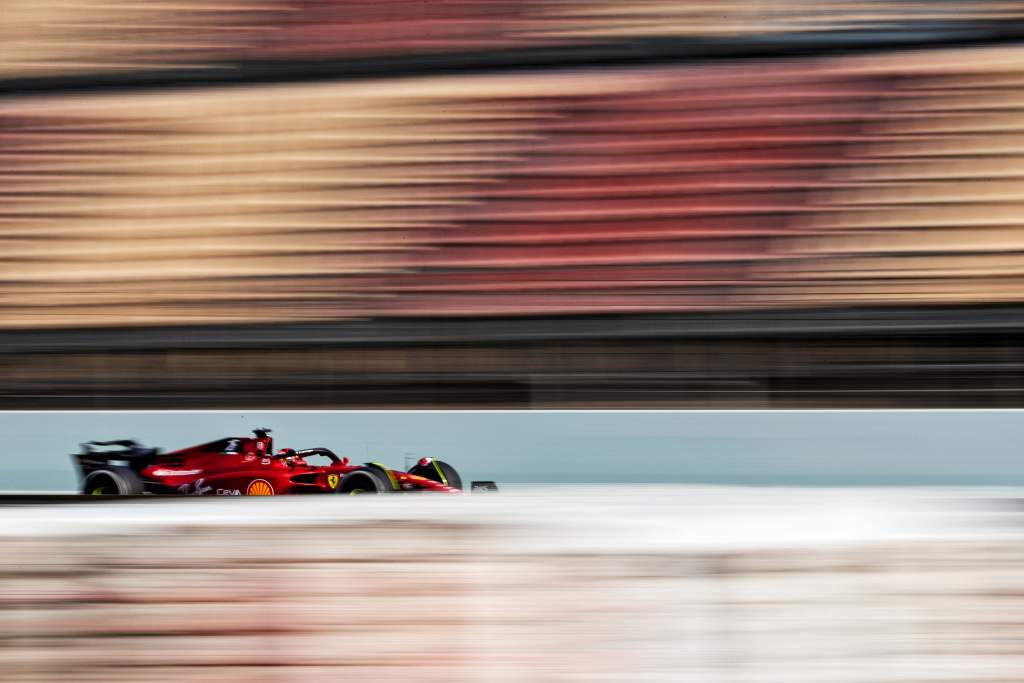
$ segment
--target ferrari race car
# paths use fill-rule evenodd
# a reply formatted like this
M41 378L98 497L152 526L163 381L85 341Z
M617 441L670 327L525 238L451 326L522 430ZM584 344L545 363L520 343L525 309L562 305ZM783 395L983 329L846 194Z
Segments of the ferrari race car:
M81 452L72 456L79 470L84 494L95 496L117 496L151 494L239 496L265 496L308 493L375 494L422 491L452 494L462 493L463 485L458 473L449 463L431 458L421 458L408 471L394 470L377 463L353 464L326 448L285 449L275 452L269 429L255 429L253 437L227 438L167 453L143 446L131 440L94 441L83 444ZM473 492L498 491L493 481L479 481L470 485Z

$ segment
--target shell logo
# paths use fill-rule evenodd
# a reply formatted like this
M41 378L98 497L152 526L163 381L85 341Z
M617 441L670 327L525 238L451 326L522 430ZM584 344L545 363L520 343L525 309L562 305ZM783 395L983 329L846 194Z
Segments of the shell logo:
M327 482L330 489L336 489L338 485L339 481L339 475L335 474L329 474L327 477Z
M271 484L265 480L261 479L257 479L250 483L246 490L246 495L251 496L270 496L274 495L274 490Z

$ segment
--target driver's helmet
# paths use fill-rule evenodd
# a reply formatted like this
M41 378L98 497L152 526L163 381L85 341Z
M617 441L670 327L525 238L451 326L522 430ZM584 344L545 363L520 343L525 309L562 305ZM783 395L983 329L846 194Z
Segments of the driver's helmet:
M276 452L275 457L281 458L286 460L291 459L295 459L298 457L296 451L290 448L284 448Z

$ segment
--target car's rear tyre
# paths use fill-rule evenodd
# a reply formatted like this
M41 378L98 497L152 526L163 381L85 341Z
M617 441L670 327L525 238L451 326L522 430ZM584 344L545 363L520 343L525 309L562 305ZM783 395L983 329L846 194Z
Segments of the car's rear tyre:
M461 478L454 467L443 461L434 459L425 464L418 463L409 470L409 474L426 478L460 490L463 488Z
M366 494L375 495L393 492L391 484L385 475L375 469L368 468L351 471L343 476L337 488L337 492L343 495L361 495Z
M85 478L83 482L82 492L87 495L99 496L122 495L141 495L144 491L144 484L141 478L132 469L117 467L111 467L90 472Z

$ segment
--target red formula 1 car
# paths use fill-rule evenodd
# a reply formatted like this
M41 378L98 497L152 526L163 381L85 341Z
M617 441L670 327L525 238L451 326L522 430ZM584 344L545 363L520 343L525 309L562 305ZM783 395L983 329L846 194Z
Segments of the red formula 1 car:
M270 429L256 429L253 437L227 438L167 453L127 440L90 442L82 445L82 451L72 456L80 471L83 494L96 496L157 494L238 496L319 493L339 493L348 495L422 491L455 494L463 492L462 482L454 467L440 460L423 458L407 471L394 470L377 463L355 465L326 448L286 449L274 452ZM473 492L497 491L494 481L471 482Z

